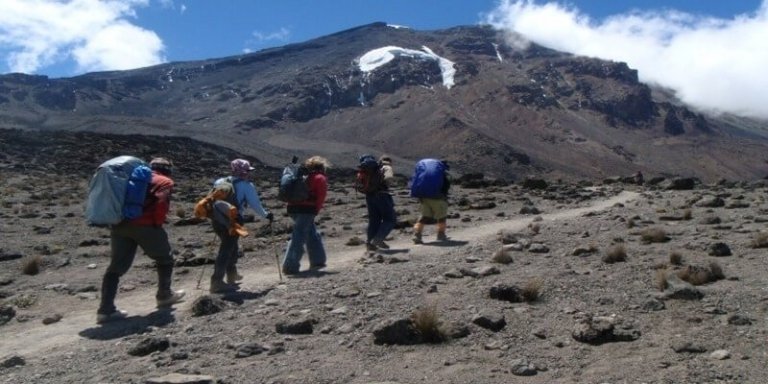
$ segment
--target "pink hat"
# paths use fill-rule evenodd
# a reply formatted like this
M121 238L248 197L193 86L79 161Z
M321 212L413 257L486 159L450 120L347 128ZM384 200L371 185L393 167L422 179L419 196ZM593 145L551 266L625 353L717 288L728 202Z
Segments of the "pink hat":
M247 160L241 159L234 159L230 164L233 175L244 175L251 171L256 170L250 164Z

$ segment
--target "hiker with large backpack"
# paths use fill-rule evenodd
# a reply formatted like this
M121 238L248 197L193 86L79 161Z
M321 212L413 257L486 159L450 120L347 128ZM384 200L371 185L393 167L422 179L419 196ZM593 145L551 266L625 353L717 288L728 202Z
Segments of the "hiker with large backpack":
M449 240L446 234L448 202L447 202L450 185L447 173L449 167L446 161L434 159L421 159L416 165L412 179L411 190L411 196L419 199L421 215L414 227L414 235L413 240L415 244L423 244L422 234L425 224L436 222L437 226L437 241L444 241Z
M137 248L141 247L147 256L155 261L158 278L158 286L156 298L158 308L168 307L182 300L185 291L172 291L171 287L174 262L167 233L163 228L169 210L172 191L175 182L170 178L172 171L172 163L164 158L154 158L149 165L151 176L147 185L135 177L143 169L138 166L129 165L138 159L125 156L110 160L100 166L90 185L87 216L91 224L108 225L110 229L111 248L110 263L103 277L100 304L97 314L97 324L127 318L127 312L118 310L114 303L118 288L120 277L129 270L134 260ZM124 218L120 222L106 224L99 222L97 211L100 210L98 202L111 199L105 192L119 188L125 196L123 204L125 212L136 210L136 218ZM124 185L110 181L99 186L99 180L106 180L101 175L111 174L112 181L120 179L119 173L129 174ZM142 200L140 207L129 207L138 200ZM133 191L138 189L145 195L143 199ZM131 168L132 172L127 172L127 168Z
M318 156L313 156L304 161L302 166L307 175L296 175L306 184L308 192L307 197L297 201L289 200L287 206L287 212L294 221L291 237L286 250L282 265L282 273L286 275L295 275L299 273L301 259L303 255L305 246L309 258L310 270L323 269L326 265L326 254L321 236L315 225L315 218L324 206L328 188L326 170L330 167L330 163L325 158ZM283 177L288 180L287 175ZM281 180L281 189L283 184Z
M372 155L367 154L360 157L356 178L355 189L365 195L368 219L366 247L368 250L385 249L390 248L384 241L396 224L396 215L393 198L390 193L388 183L394 177L391 158L385 154L377 161Z
M210 280L209 292L214 293L223 293L237 290L237 282L244 278L238 273L237 266L239 251L239 238L247 234L241 227L244 223L243 214L247 208L251 208L255 213L268 220L271 224L274 219L274 215L263 207L260 197L252 181L252 171L255 170L247 160L241 159L236 159L230 162L231 176L219 178L214 183L214 189L229 189L228 195L220 201L213 202L213 216L211 222L214 231L220 240L220 245L214 265L214 270ZM226 212L222 212L222 207L227 207ZM220 219L220 215L226 218ZM234 219L234 223L229 222Z

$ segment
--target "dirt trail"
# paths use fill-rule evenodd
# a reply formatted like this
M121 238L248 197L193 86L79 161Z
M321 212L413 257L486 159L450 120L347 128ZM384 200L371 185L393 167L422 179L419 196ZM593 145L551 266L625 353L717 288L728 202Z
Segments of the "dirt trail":
M72 348L74 343L98 343L102 341L90 339L80 335L98 327L95 323L96 302L88 301L68 311L60 308L59 313L64 315L63 320L51 325L44 325L36 321L18 324L12 327L6 326L5 335L0 342L0 357L15 354L29 357L38 355L62 346ZM203 278L200 289L196 286L200 273L196 270L174 283L174 289L183 289L187 291L186 302L177 305L178 310L161 312L154 307L154 292L146 289L132 292L119 292L116 302L120 308L129 311L130 317L153 317L164 316L172 321L179 321L191 315L186 309L197 298L207 293L208 280ZM452 231L449 235L456 240L472 239L477 240L487 236L493 236L501 229L513 231L523 230L534 219L531 217L519 217ZM575 218L590 212L602 211L618 203L625 203L635 199L640 195L636 192L624 191L616 196L595 202L589 206L540 215L544 222ZM245 278L240 287L245 291L263 291L282 285L291 285L291 279L284 279L282 284L278 279L275 267L246 270L242 271ZM361 257L361 248L357 247L351 250L343 245L343 241L337 239L326 244L329 255L329 270L349 271L351 266ZM440 252L440 247L414 246L408 238L403 237L389 243L392 248L401 249L409 249L410 254L420 254L425 255L431 252ZM211 266L207 266L205 273L209 276ZM114 327L115 323L106 326Z

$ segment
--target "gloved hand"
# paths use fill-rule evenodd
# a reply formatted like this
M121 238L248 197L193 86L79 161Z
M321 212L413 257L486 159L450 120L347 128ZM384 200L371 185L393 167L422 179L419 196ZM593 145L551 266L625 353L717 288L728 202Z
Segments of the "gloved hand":
M274 218L274 214L271 212L269 212L266 217L266 218L270 223L273 222Z

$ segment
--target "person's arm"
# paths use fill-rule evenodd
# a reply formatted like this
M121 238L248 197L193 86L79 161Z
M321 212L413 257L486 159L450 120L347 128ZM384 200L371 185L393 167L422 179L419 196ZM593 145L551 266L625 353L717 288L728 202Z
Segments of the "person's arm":
M245 181L240 181L235 188L236 190L238 202L245 202L247 206L254 210L259 215L262 217L267 218L269 214L262 205L259 195L256 190L254 185L252 183ZM241 210L241 214L245 209L245 207L237 207Z
M154 198L156 199L153 221L153 224L157 226L162 226L165 222L168 213L170 208L170 202L172 191L174 184L171 179L153 174L152 186Z
M311 193L315 198L315 203L316 211L319 213L324 206L325 198L326 200L328 186L327 182L327 178L325 175L318 173L313 176L312 180L311 189Z

